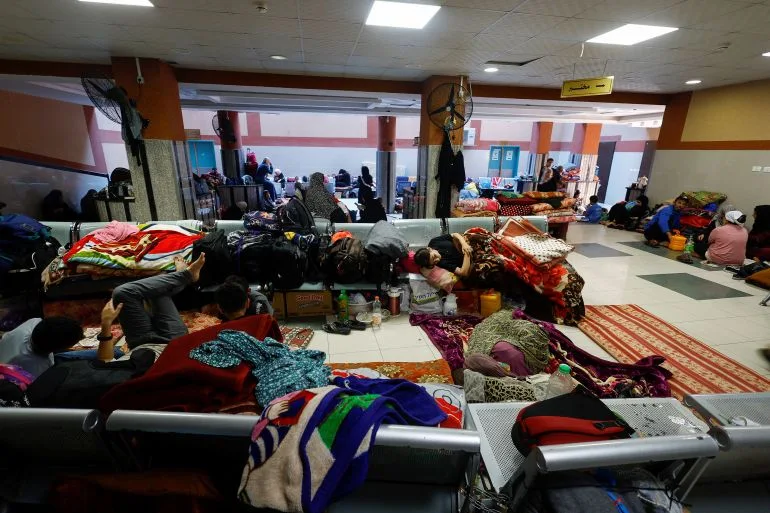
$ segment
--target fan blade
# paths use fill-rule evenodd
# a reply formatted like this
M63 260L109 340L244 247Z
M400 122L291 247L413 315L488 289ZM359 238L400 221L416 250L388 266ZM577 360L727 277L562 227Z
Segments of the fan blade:
M460 120L464 122L465 121L465 117L456 110L454 108L452 111L452 115L453 117L456 116L460 118Z
M432 116L440 113L445 111L446 110L446 106L443 106L430 112L429 115Z
M449 96L447 103L447 105L452 105L454 101L455 91L455 86L453 82L451 85L451 88Z
M96 81L88 80L87 83L97 91L101 95L106 97L107 95L107 91L101 87L100 86Z

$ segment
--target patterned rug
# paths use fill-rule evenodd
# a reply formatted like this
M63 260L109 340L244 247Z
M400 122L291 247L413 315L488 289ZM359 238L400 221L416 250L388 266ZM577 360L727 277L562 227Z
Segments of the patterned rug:
M311 341L314 335L314 330L311 328L298 327L280 326L280 330L284 338L283 343L293 349L305 349Z
M698 393L730 393L770 391L770 380L695 339L636 305L621 305L587 306L585 319L578 326L585 334L620 362L633 363L646 356L655 355L663 356L667 361L662 366L674 373L670 383L673 395L681 400L685 394Z

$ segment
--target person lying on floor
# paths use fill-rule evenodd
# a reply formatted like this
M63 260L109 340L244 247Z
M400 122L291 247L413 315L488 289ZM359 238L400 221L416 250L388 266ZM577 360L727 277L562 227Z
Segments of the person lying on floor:
M681 216L681 210L687 206L688 199L686 195L681 195L674 200L674 204L663 207L657 212L646 226L644 232L644 236L647 244L653 247L658 247L662 242L666 247L674 234L674 230L678 230L681 226L680 222Z
M423 248L417 251L414 256L415 263L420 267L421 273L434 288L441 289L449 293L458 282L469 275L471 268L472 249L462 234L455 234L438 236L430 241L427 248Z
M84 338L84 331L79 321L68 317L32 318L0 338L0 362L20 367L36 378L55 364L55 359L71 360L112 359L122 356L123 352L114 348L111 326L121 311L122 305L114 307L111 300L105 307L101 316L102 331L98 337L100 341L99 350L66 351Z
M201 253L200 257L194 262L188 265L179 257L175 259L176 271L171 273L153 276L121 285L115 288L112 295L112 304L123 306L119 312L119 318L128 347L132 349L144 344L165 344L174 339L186 335L188 331L173 301L172 297L199 280L201 270L205 263L205 253Z
M254 291L250 289L248 283L243 277L232 275L225 279L224 283L218 287L215 293L215 298L222 320L227 321L236 320L246 316L261 314L268 314L272 316L274 312L272 305L266 296L258 291Z
M741 211L733 210L725 213L725 223L713 229L708 236L705 248L700 244L696 244L695 256L719 265L742 265L746 257L746 246L748 238L748 233L743 225L747 218Z

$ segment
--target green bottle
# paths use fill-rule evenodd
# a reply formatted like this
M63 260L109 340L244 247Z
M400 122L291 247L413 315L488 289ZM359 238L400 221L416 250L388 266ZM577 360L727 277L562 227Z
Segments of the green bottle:
M343 288L338 298L338 310L337 317L339 322L347 322L349 319L349 300L346 292Z

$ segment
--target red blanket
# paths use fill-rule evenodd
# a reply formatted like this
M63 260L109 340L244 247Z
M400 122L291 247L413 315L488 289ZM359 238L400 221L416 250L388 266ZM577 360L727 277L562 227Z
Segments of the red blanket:
M171 341L156 362L145 375L117 386L104 395L99 408L107 413L120 409L173 411L210 413L215 412L230 411L237 406L256 402L254 395L255 382L248 365L243 363L233 368L215 368L189 358L190 351L204 343L215 339L220 331L227 329L244 331L260 340L269 337L282 341L282 336L277 323L273 317L268 315L257 315L217 325Z

